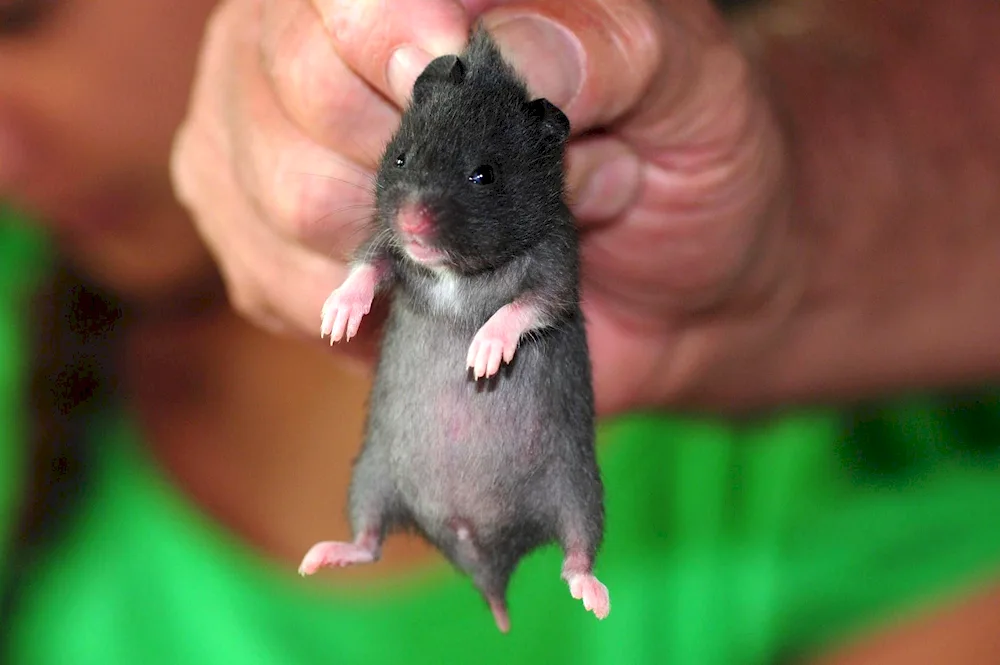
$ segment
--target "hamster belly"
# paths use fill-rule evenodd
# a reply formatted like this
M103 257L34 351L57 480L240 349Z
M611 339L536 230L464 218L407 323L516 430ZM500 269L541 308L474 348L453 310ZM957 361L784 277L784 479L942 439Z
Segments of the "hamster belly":
M391 470L397 490L417 523L430 535L462 522L480 531L502 529L545 504L535 495L546 487L546 477L561 458L559 436L568 434L552 404L573 398L573 387L554 379L546 348L560 340L533 340L520 345L512 362L490 379L472 380L466 365L467 352L476 328L463 329L449 322L414 315L402 309L394 310L387 325L373 394L369 436L372 445L388 445ZM476 535L485 539L491 534L481 532Z

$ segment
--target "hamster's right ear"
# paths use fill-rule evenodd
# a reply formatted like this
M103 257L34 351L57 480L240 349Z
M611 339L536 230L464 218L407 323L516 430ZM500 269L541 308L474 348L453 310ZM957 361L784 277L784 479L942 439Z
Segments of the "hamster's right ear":
M570 122L564 113L556 106L543 97L527 102L526 107L529 113L539 120L546 138L554 143L562 143L568 138L570 131Z
M446 55L438 57L431 61L415 81L413 88L412 97L413 102L419 103L426 98L431 88L437 85L458 85L464 80L466 72L465 66L457 55Z

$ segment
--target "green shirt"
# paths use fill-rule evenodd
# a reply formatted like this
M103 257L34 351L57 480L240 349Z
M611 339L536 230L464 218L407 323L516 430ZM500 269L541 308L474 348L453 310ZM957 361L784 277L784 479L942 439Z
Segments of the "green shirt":
M336 588L264 561L177 491L150 459L130 421L116 413L91 434L97 457L95 478L80 515L37 568L14 625L18 664L226 665L500 663L660 663L701 665L765 662L835 640L974 585L1000 571L1000 533L995 518L1000 499L1000 397L984 392L963 400L941 397L903 400L855 412L807 411L746 424L645 414L602 424L600 458L607 488L607 533L596 571L611 592L612 614L601 623L572 598L559 576L561 555L554 545L528 558L516 572L509 593L512 632L502 636L470 582L447 567L377 582L346 581ZM0 531L7 533L25 447L24 380L24 297L44 270L47 249L35 236L0 221Z

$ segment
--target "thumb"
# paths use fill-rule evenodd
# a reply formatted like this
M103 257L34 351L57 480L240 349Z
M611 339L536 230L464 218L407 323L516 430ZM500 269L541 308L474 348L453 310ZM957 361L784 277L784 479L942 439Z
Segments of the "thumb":
M611 124L640 100L654 79L662 58L662 42L659 18L647 0L624 0L613 3L584 0L570 3L563 0L531 0L517 3L494 2L481 19L498 43L505 56L526 79L532 95L547 98L567 114L575 132Z
M454 0L311 0L333 41L335 49L347 65L370 85L401 106L407 99L416 78L433 57L459 52L467 42L470 22L464 7Z
M675 0L671 3L649 0L579 0L570 3L563 0L474 0L487 7L482 19L500 45L505 55L526 78L533 94L546 97L565 111L576 132L613 126L639 150L709 144L723 137L715 135L723 128L712 114L719 111L720 85L738 89L745 66L723 17L709 0Z

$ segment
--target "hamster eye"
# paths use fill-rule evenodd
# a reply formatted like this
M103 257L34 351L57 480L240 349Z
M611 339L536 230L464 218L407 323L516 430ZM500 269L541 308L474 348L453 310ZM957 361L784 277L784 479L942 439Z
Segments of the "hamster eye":
M493 169L488 165L482 165L473 171L468 178L471 183L479 185L490 184L494 181L494 176Z
M401 168L405 165L406 161L406 153L400 153L397 157L395 161L395 165L399 168Z

